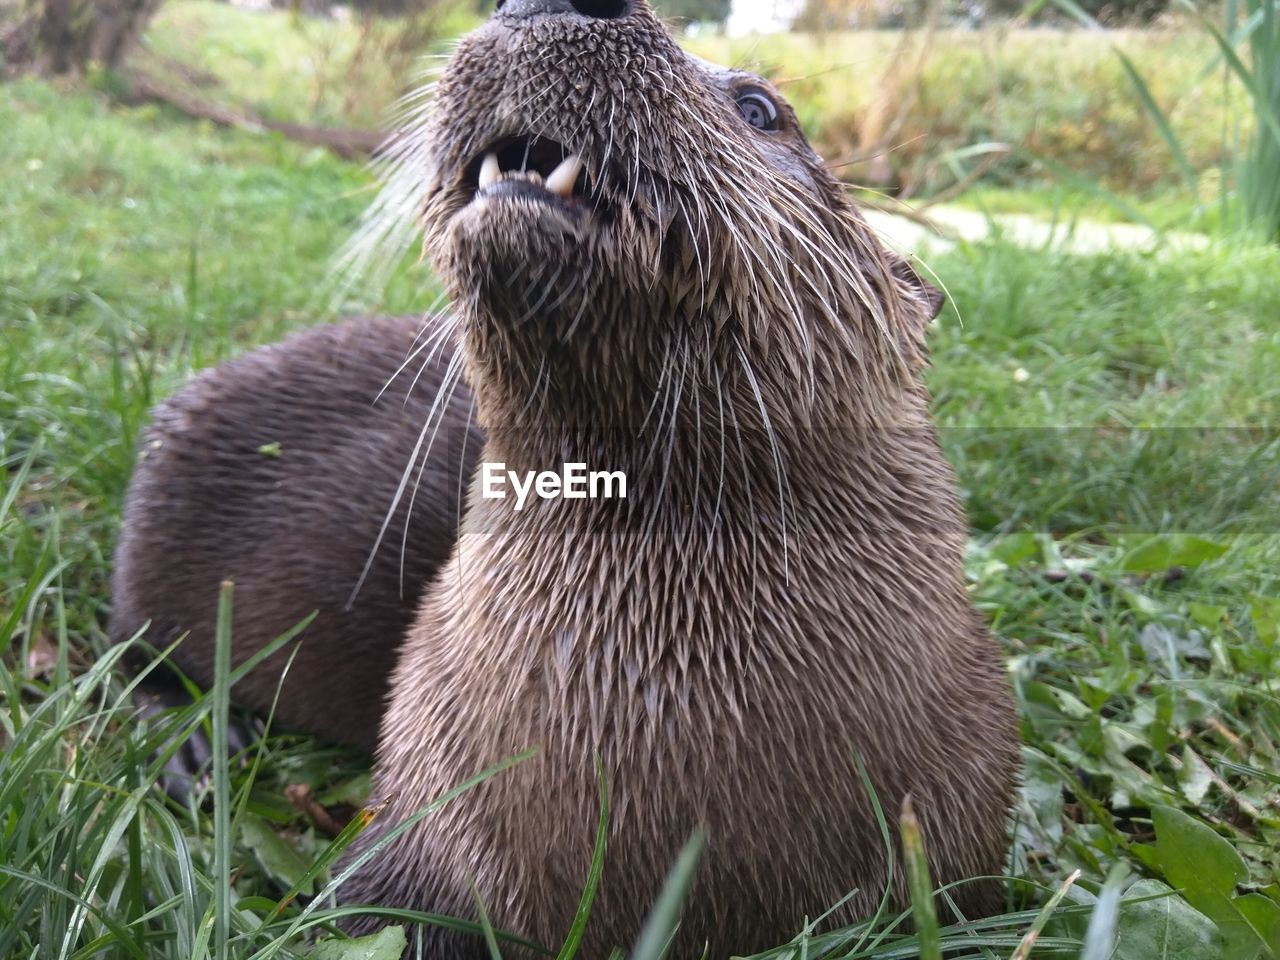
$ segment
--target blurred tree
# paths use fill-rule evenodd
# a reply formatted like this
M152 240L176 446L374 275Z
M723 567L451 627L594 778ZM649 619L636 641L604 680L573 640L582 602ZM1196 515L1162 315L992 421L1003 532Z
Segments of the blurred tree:
M654 0L654 5L658 13L663 17L692 22L723 24L730 15L732 2L728 0Z
M821 34L835 31L874 28L900 29L923 18L924 12L929 5L929 0L804 0L790 26L793 31Z
M1169 6L1168 0L1079 0L1079 7L1104 24L1121 24L1137 22L1149 22L1165 11Z
M317 16L329 16L339 7L361 16L390 18L417 14L429 8L441 5L440 0L269 0L276 9L286 8L294 12ZM476 8L480 10L491 9L496 0L476 0Z
M855 16L848 3L843 0L805 0L791 23L791 29L796 32L819 34L842 29L850 29L856 26Z
M31 72L46 75L82 73L89 64L96 63L109 69L118 66L164 0L24 0L9 26L0 27L0 70L9 75Z

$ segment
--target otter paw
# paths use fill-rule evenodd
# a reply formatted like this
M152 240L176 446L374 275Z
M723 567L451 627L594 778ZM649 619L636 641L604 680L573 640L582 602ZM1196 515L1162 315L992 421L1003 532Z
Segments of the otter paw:
M189 734L168 758L156 781L162 790L177 802L185 804L194 799L204 803L211 781L213 749L210 733L206 724L202 724ZM189 706L195 701L180 684L146 680L135 692L135 702L141 718L148 721L160 717L167 712ZM250 715L234 711L228 722L227 748L228 758L242 766L248 762L246 753L260 738L264 728L261 721ZM153 754L153 760L172 745L171 738Z

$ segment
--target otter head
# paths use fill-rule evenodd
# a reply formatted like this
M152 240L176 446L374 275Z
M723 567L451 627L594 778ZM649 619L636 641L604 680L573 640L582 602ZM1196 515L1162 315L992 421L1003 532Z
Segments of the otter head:
M682 51L643 0L502 0L489 22L461 42L436 87L428 119L405 154L411 173L420 178L425 248L452 299L484 425L554 422L582 427L637 422L681 385L686 410L702 398L767 410L774 430L844 414L855 401L866 418L876 420L889 392L913 380L919 335L937 306L916 274L883 249L802 134L792 109L769 82L750 73L713 66Z

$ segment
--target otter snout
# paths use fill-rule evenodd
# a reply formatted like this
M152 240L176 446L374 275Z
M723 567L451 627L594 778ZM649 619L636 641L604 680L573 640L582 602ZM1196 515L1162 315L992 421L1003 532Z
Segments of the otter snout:
M627 16L639 5L637 0L498 0L494 16L512 20L545 16L572 15L595 19L616 19Z

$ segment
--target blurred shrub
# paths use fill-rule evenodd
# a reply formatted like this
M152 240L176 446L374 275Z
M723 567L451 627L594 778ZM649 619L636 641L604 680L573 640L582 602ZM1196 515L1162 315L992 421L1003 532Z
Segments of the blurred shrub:
M952 149L993 141L1027 148L1000 162L988 177L1012 183L1031 177L1027 152L1043 156L1114 189L1138 192L1179 179L1170 152L1150 116L1140 107L1111 42L1118 42L1147 78L1154 99L1168 115L1192 167L1199 172L1216 167L1222 158L1221 132L1228 103L1238 102L1243 92L1217 79L1202 82L1198 74L1213 55L1212 41L1192 29L1094 32L1045 28L1015 29L993 27L978 31L949 29L934 33L874 31L820 35L797 34L739 40L700 38L690 45L709 60L750 64L782 86L817 149L848 181L921 193L947 186L956 176L940 159Z
M653 5L661 16L675 20L696 23L711 23L720 24L726 21L731 11L731 0L653 0Z
M1094 19L1104 24L1119 25L1150 22L1170 8L1170 0L1074 0L1077 6ZM980 5L988 15L1004 17L1016 17L1027 7L1027 0L981 0ZM1054 8L1049 7L1050 14Z

